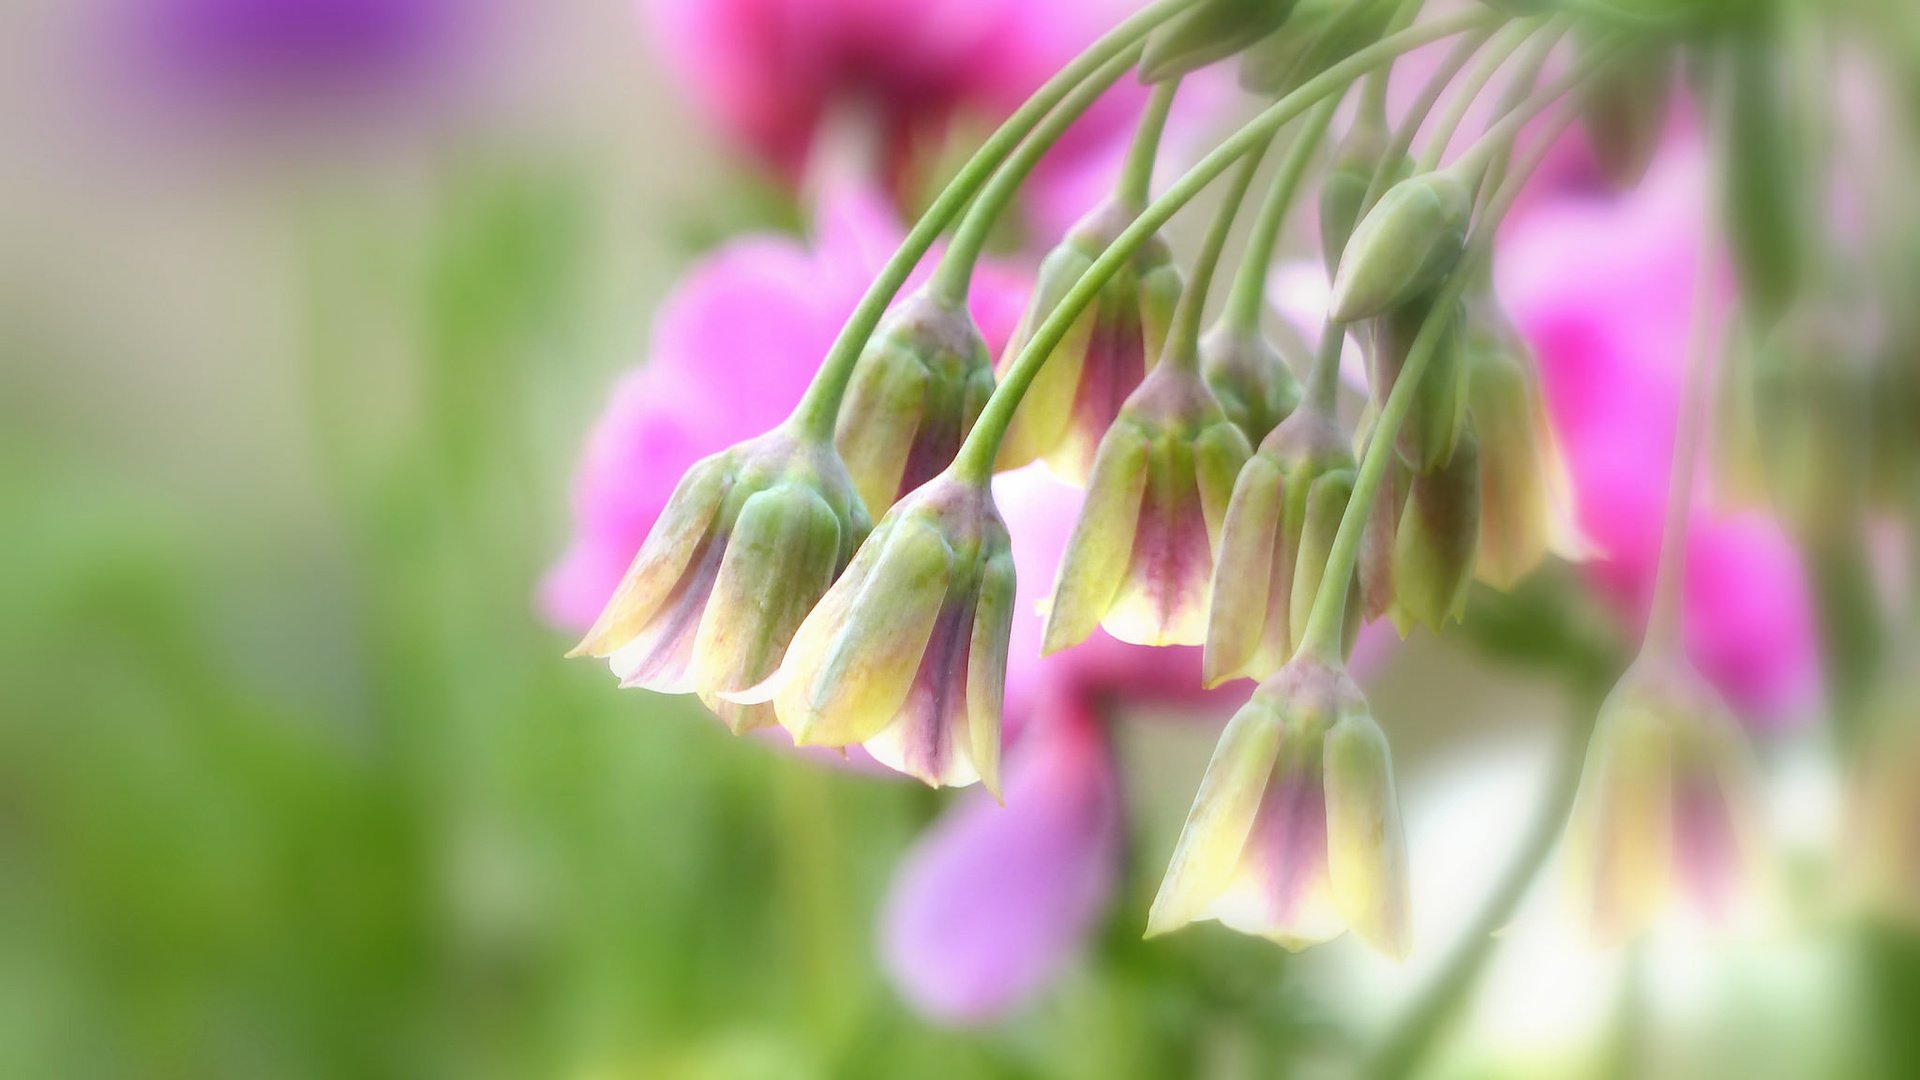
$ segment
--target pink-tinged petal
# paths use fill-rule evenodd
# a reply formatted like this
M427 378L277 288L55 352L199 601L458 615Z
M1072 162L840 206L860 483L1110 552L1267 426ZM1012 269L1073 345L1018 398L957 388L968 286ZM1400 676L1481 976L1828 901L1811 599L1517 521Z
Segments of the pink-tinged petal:
M970 793L934 825L903 861L881 915L880 942L883 966L902 994L923 1014L951 1024L982 1023L1018 1005L1053 978L1075 953L1110 901L1120 856L1120 796L1106 745L1084 702L1066 697L1044 708L1010 766L1004 809L983 792Z

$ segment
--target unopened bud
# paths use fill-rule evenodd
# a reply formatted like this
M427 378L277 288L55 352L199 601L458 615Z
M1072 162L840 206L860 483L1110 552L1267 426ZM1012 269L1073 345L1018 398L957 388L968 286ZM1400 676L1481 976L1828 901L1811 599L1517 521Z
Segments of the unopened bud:
M1181 290L1181 276L1164 241L1154 236L1103 286L1035 376L1002 443L998 467L1008 470L1042 458L1060 480L1084 486L1102 437L1160 352ZM1086 216L1042 262L1033 296L1002 357L1002 372L1020 355L1029 339L1100 254L1132 223L1134 213L1111 201Z
M880 514L900 496L922 485L947 466L993 391L994 379L986 345L965 305L949 304L924 288L900 302L883 319L856 364L838 420L836 443L869 511Z
M1392 142L1383 102L1362 100L1357 116L1337 148L1321 186L1318 209L1322 252L1329 278L1336 275L1341 258L1365 208L1367 194ZM1389 181L1396 184L1411 175L1412 161L1402 153L1389 170Z
M1088 486L1087 500L1063 556L1046 622L1043 650L1049 654L1084 640L1099 625L1120 641L1144 645L1199 645L1205 638L1213 556L1236 479L1252 448L1239 428L1229 421L1199 375L1183 364L1161 363L1129 400L1102 442Z
M1474 201L1473 187L1451 169L1421 174L1393 185L1359 223L1345 248L1333 284L1328 318L1344 324L1385 314L1433 290L1456 266L1463 254Z
M1138 69L1141 82L1152 83L1178 77L1235 54L1280 29L1294 10L1295 0L1202 0L1160 26L1149 37Z
M1444 312L1436 312L1431 295L1400 306L1371 322L1371 347L1368 358L1370 402L1376 413L1384 408L1423 329L1433 319L1442 320L1436 345L1412 391L1416 395L1397 432L1395 448L1403 462L1415 473L1430 471L1451 458L1467 417L1469 367L1465 360L1464 307L1458 303Z
M1378 40L1387 30L1395 10L1386 4L1369 4L1359 11L1349 0L1299 0L1290 19L1279 29L1246 48L1239 73L1242 87L1253 94L1270 97L1282 96Z
M1429 472L1413 474L1395 534L1393 576L1394 597L1390 613L1403 636L1417 623L1437 633L1446 621L1463 615L1476 561L1480 537L1480 456L1477 442L1470 430L1461 437L1450 460Z
M1669 106L1672 57L1666 49L1650 45L1609 63L1586 89L1582 121L1597 164L1608 182L1621 191L1636 186L1645 175L1660 145Z
M1148 937L1171 932L1197 920L1214 919L1237 931L1261 936L1294 950L1331 939L1349 928L1385 956L1403 960L1410 947L1410 897L1406 852L1388 745L1358 687L1345 672L1303 656L1260 685L1227 726L1214 753L1149 916Z
M1273 343L1260 331L1241 331L1224 322L1200 341L1200 364L1203 377L1228 418L1244 432L1251 447L1257 445L1299 405L1302 393L1300 384Z

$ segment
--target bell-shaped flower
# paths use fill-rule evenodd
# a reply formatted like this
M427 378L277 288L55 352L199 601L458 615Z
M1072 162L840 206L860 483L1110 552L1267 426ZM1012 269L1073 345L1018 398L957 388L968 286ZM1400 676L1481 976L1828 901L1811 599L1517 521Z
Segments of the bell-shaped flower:
M1421 374L1413 405L1406 414L1397 433L1395 447L1402 461L1414 472L1429 472L1451 459L1467 418L1469 369L1465 361L1464 307L1457 304L1446 313L1434 313L1432 296L1423 296L1371 321L1368 368L1370 414L1379 414L1391 393L1423 327L1432 317L1445 319L1437 345Z
M1034 379L1003 442L998 466L1008 470L1042 458L1059 479L1075 484L1086 484L1101 438L1161 352L1181 289L1181 276L1164 241L1156 237L1143 244L1079 315ZM1111 200L1088 214L1043 261L1029 305L1002 356L1003 373L1094 261L1134 220L1134 212Z
M1294 655L1323 576L1328 555L1354 485L1356 468L1348 436L1334 419L1310 407L1300 408L1273 431L1241 470L1233 488L1218 549L1204 651L1203 680L1210 687L1239 676L1261 679L1278 672Z
M1085 640L1099 626L1123 642L1152 646L1201 644L1205 640L1214 548L1220 537L1236 477L1252 452L1246 436L1227 417L1188 356L1187 361L1163 360L1128 400L1102 440L1089 483L1087 500L1062 560L1046 622L1043 651L1050 654Z
M670 693L696 693L736 733L771 724L771 710L734 703L727 695L754 686L774 671L793 635L869 531L869 519L834 448L781 428L697 462L686 474L594 625L570 655L606 658L623 685Z
M1573 560L1586 553L1572 517L1572 486L1547 411L1536 367L1523 342L1486 296L1483 303L1470 304L1466 344L1467 413L1480 444L1480 542L1475 577L1497 589L1508 590L1530 574L1550 552Z
M1148 38L1139 66L1141 81L1152 83L1181 76L1238 53L1281 27L1292 13L1296 0L1201 0L1161 25Z
M1393 185L1357 225L1342 254L1330 295L1329 319L1345 324L1382 315L1433 290L1458 264L1463 254L1475 196L1475 186L1453 166L1446 170L1424 173Z
M1412 474L1394 536L1393 597L1389 613L1403 636L1417 623L1437 633L1447 621L1462 618L1476 563L1480 538L1481 466L1478 442L1470 431L1462 435L1451 459L1430 472Z
M1201 374L1229 420L1241 428L1251 446L1256 446L1298 407L1303 390L1276 346L1259 330L1242 330L1224 321L1200 340L1199 353Z
M1388 745L1363 696L1346 672L1304 656L1258 687L1249 702L1229 722L1212 757L1149 916L1148 937L1168 932L1197 920L1214 919L1237 931L1263 936L1293 950L1330 939L1349 928L1381 953L1400 960L1409 952L1411 924L1407 858Z
M1602 706L1567 829L1565 857L1568 893L1575 921L1597 945L1615 945L1639 935L1664 914L1678 892L1698 914L1715 923L1733 920L1757 897L1763 853L1755 829L1758 814L1748 750L1731 713L1716 692L1682 660L1647 654L1635 662Z
M923 287L888 311L859 358L839 415L835 442L867 507L881 513L902 495L923 485L948 465L994 389L994 378L986 343L966 306L947 302Z
M1008 534L987 488L943 474L897 502L797 630L777 673L738 700L772 702L779 721L799 745L862 746L879 762L935 786L962 786L978 781L997 794L1000 736L1008 645L1014 611L1015 574Z

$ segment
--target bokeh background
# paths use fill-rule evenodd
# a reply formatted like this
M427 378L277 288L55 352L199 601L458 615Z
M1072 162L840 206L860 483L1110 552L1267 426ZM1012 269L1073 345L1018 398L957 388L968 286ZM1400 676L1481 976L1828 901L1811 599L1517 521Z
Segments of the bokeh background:
M216 60L218 46L154 42L150 2L24 0L0 17L0 844L0 1075L27 1077L1012 1077L1339 1076L1416 1002L1551 798L1620 645L1600 614L1557 611L1551 622L1579 640L1531 667L1525 596L1445 642L1420 635L1378 664L1369 691L1400 759L1424 953L1399 969L1344 941L1295 957L1211 926L1143 944L1144 910L1214 736L1207 725L1142 722L1115 704L1132 826L1114 908L1057 980L992 1022L966 1026L921 1015L882 973L875 919L900 857L953 797L731 739L691 701L617 690L600 666L560 660L570 640L536 613L536 583L567 539L567 487L586 432L619 375L642 359L654 309L680 271L722 237L750 229L797 230L800 216L764 173L740 165L665 72L660 43L623 1L429 3L375 55L341 66L290 53L268 71ZM1528 899L1486 978L1434 1057L1434 1076L1861 1076L1903 1059L1873 1018L1914 1008L1911 963L1860 976L1857 938L1829 927L1715 948L1684 944L1599 956L1559 938ZM1770 747L1787 835L1815 845L1836 812L1817 733Z

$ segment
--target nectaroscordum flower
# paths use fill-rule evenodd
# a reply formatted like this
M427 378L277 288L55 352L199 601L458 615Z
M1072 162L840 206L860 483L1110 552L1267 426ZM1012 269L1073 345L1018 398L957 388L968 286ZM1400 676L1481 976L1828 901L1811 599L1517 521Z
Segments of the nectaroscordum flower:
M723 696L753 687L772 673L796 630L868 533L870 521L833 447L813 442L784 427L703 460L689 470L597 621L571 654L606 658L623 684L668 693L696 693L736 733L772 723L770 709L731 702Z
M1257 446L1301 404L1302 388L1278 349L1259 329L1244 329L1224 320L1200 340L1200 367L1202 375L1229 420L1241 428L1251 446Z
M1214 753L1149 916L1148 936L1166 933L1200 919L1215 919L1238 931L1266 937L1294 950L1327 940L1349 929L1389 957L1404 958L1410 946L1410 904L1406 853L1388 746L1359 689L1345 672L1304 656L1258 687L1250 701L1232 718Z
M1416 624L1438 632L1447 620L1458 620L1463 614L1476 563L1481 534L1481 456L1477 439L1468 431L1461 436L1450 459L1428 472L1412 474L1394 534L1391 616L1403 634Z
M882 320L859 359L839 415L836 441L865 503L877 514L945 468L994 389L994 378L986 344L967 307L945 301L925 287L899 302Z
M1032 382L1001 445L1000 466L1008 469L1042 458L1056 475L1070 483L1084 484L1090 476L1100 441L1165 345L1169 325L1181 291L1181 276L1165 243L1157 237L1144 244L1083 311ZM1092 263L1130 224L1136 215L1119 201L1109 201L1088 214L1042 262L1031 301L1003 354L1002 373Z
M1334 419L1310 406L1303 406L1272 432L1238 474L1221 529L1205 643L1204 680L1209 687L1236 677L1264 678L1279 671L1294 654L1318 589L1330 548L1354 485L1356 467L1348 436Z
M1714 921L1728 921L1750 904L1763 855L1753 828L1757 814L1750 763L1740 730L1719 695L1683 660L1650 653L1637 660L1610 695L1599 716L1566 835L1567 890L1575 920L1596 944L1615 945L1644 932L1680 894L1698 914Z
M1048 616L1043 647L1049 654L1077 643L1102 626L1118 640L1141 645L1198 645L1205 641L1213 552L1219 540L1235 480L1252 451L1243 432L1227 418L1192 362L1162 361L1126 402L1101 442L1089 483L1087 501L1062 560Z
M1007 531L987 488L944 474L897 502L796 632L776 674L739 701L772 701L780 723L799 745L863 746L877 761L936 786L981 783L997 793L1002 711L1016 580Z

